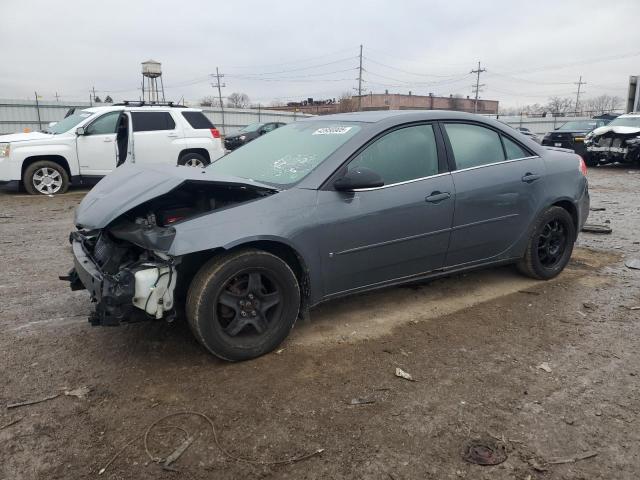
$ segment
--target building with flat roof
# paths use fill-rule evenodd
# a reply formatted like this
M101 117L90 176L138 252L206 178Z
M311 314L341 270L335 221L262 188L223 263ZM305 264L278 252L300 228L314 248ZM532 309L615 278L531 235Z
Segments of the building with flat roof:
M413 95L411 91L407 94L397 94L385 92L381 94L371 93L359 97L355 96L337 101L335 99L317 100L310 98L300 102L291 102L283 106L265 107L271 110L293 110L303 113L322 115L361 110L413 110L417 109L434 110L452 110L483 114L498 114L499 102L495 100L478 99L477 111L475 107L475 99L458 95L451 95L447 97L431 95Z

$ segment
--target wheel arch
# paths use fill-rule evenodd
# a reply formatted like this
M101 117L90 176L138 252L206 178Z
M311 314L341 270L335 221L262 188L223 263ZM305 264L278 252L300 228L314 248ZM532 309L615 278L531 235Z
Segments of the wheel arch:
M547 208L555 206L562 208L567 211L570 215L572 219L576 232L577 237L579 227L579 223L578 210L574 202L567 198L563 198L556 201Z
M188 148L181 150L178 156L178 162L180 162L185 155L193 153L196 154L202 155L207 161L207 162L211 163L211 160L210 155L207 149L203 148Z
M21 181L25 180L24 179L24 175L28 167L34 163L40 161L44 161L44 160L53 162L59 165L64 168L68 175L70 180L72 175L70 167L68 162L66 158L61 155L33 155L25 158L22 163L21 170Z

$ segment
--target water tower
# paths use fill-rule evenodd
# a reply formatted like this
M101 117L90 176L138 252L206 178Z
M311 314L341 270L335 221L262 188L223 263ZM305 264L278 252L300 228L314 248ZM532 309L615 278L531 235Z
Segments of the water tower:
M151 103L164 102L165 100L163 83L162 78L161 63L153 60L148 60L142 63L142 73L143 77L142 82L142 99ZM160 88L158 88L158 78L160 81Z

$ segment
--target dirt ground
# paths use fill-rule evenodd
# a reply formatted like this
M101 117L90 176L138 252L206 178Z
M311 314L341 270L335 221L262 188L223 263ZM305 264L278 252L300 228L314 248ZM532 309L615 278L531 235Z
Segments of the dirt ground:
M537 282L521 277L509 266L330 302L312 311L310 320L298 324L281 350L251 362L228 364L211 357L196 343L184 323L151 322L114 328L91 327L85 320L91 308L86 292L72 292L56 277L69 269L71 260L67 238L72 226L73 209L85 192L79 191L53 198L0 193L0 479L62 479L93 478L125 446L100 479L237 479L241 478L342 479L637 479L640 475L640 308L640 271L626 268L623 260L640 257L640 170L611 167L590 169L592 206L606 209L591 213L591 221L611 223L613 235L582 234L570 266L555 281ZM167 471L147 457L142 436L149 425L165 415L187 411L204 413L214 421L220 445L231 455L268 462L325 450L304 460L278 466L232 460L217 448L209 424L199 416L175 416L162 421L148 434L148 449L151 457L166 457L190 435L195 441ZM462 456L467 441L481 439L504 442L508 459L495 467L466 463ZM8 409L8 404L47 397L59 393L63 395L37 404ZM64 395L64 391L84 386L91 388L85 399ZM413 375L414 382L394 376L397 367ZM350 405L353 398L374 403Z

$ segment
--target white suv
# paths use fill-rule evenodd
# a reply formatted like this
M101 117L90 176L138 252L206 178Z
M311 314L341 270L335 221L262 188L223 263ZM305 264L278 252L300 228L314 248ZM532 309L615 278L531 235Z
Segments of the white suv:
M218 131L200 110L171 105L146 105L142 102L120 104L76 110L58 123L52 123L44 132L36 132L0 135L0 185L18 189L21 184L29 194L51 194L64 193L70 185L91 185L123 163L160 163L202 167L224 155L224 148Z

